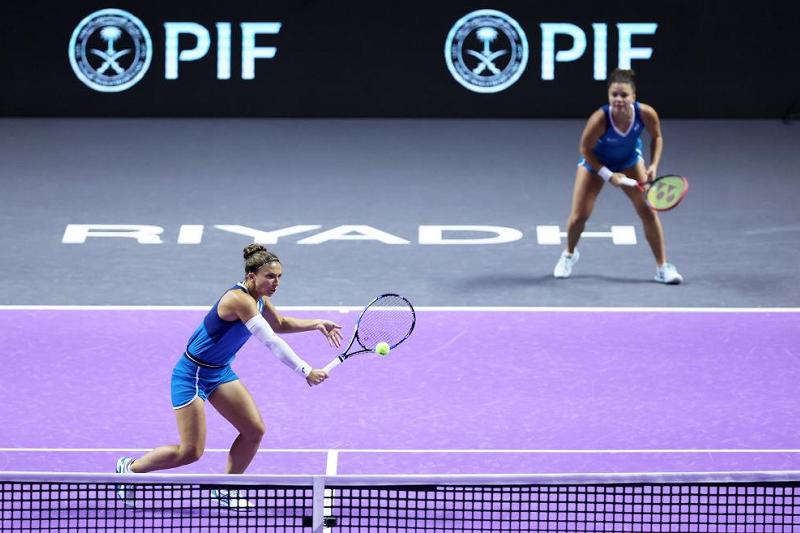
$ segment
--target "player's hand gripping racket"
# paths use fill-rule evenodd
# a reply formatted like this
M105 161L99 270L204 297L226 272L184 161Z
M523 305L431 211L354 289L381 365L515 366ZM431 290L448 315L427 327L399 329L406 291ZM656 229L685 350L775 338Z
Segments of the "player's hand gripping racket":
M346 350L322 369L327 373L350 357L357 354L374 351L378 343L386 342L392 350L409 337L415 327L415 312L410 302L402 296L395 294L383 294L371 301L361 313L356 323L351 341Z
M651 182L643 184L638 183L636 180L626 177L619 179L619 184L631 187L636 187L643 192L645 201L651 208L657 211L667 211L677 206L683 199L688 191L689 185L688 180L682 176L672 174L658 177Z

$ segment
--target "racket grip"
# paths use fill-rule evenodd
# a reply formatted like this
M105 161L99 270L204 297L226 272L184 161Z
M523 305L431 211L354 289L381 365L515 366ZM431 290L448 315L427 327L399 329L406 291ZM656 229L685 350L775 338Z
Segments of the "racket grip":
M635 187L639 184L638 183L637 181L628 177L623 177L619 179L619 183L626 186L631 187Z
M330 373L331 370L337 366L342 362L341 358L337 356L336 358L326 365L323 369L326 373Z

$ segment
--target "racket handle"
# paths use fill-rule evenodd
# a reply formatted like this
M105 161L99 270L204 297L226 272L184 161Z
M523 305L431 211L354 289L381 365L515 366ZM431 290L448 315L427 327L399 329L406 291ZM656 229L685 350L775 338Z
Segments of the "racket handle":
M342 362L341 358L338 356L329 363L323 369L326 373L330 373L331 370L337 366Z
M626 186L631 187L635 187L639 184L638 183L637 181L628 177L623 177L619 179L619 183Z

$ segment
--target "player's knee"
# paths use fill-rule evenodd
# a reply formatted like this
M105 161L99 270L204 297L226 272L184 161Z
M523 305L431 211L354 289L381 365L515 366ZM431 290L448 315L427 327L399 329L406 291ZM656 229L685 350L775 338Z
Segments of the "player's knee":
M569 226L581 226L586 223L590 216L590 212L584 211L576 211L571 214L569 221Z
M261 441L266 433L266 427L263 421L261 421L253 427L253 431L252 436L254 440Z
M177 453L177 461L181 466L193 463L199 460L202 456L204 451L202 447L191 445L187 446L181 446Z
M241 432L244 438L253 442L260 442L263 438L266 432L266 427L263 421L260 420L251 424Z
M649 224L653 223L657 220L657 216L656 212L646 205L640 205L642 206L637 206L636 211L640 218L645 224Z

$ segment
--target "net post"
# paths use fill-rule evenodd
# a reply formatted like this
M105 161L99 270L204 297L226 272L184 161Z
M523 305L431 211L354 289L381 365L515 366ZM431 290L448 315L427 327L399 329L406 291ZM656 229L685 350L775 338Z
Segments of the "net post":
M318 475L313 477L313 504L312 529L314 533L322 533L324 525L324 515L325 507L324 503L325 495L325 476Z

